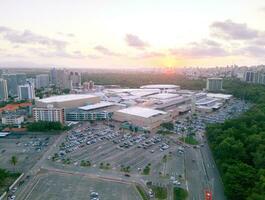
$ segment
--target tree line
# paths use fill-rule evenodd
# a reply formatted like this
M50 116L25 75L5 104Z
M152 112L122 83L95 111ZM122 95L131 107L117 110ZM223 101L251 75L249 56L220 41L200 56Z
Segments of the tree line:
M27 127L28 131L36 132L40 132L55 131L65 130L67 128L61 124L63 123L57 122L41 121L37 121L39 122L34 122L29 124Z
M200 90L206 87L206 81L201 79L197 80L190 80L185 77L185 76L178 74L160 74L152 73L154 74L146 73L122 73L124 74L118 73L101 73L95 74L86 73L82 74L82 82L89 81L91 80L95 82L95 84L100 85L121 85L122 87L126 87L137 88L143 85L150 84L174 84L178 85L182 88L185 89Z

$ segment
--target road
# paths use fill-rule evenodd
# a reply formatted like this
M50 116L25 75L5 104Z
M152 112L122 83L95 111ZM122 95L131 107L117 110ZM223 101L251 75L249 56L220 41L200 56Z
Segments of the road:
M197 148L195 149L191 147L186 148L185 155L186 177L187 181L187 188L189 192L189 200L204 200L204 190L208 189L213 192L213 200L226 200L224 193L222 182L217 168L213 159L211 152L207 143L205 143L203 147Z
M208 175L208 182L211 188L212 188L213 198L214 199L219 200L226 200L226 198L224 194L224 190L221 178L218 170L214 160L210 149L207 143L206 143L203 148L200 148L200 150L203 160L205 164L205 168Z

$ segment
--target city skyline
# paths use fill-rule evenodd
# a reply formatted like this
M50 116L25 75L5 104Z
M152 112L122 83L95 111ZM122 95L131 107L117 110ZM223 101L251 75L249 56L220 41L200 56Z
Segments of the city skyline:
M264 64L265 42L265 26L261 19L265 16L265 4L260 0L255 0L249 3L238 0L231 2L227 0L218 3L206 0L199 2L191 0L183 2L170 0L164 1L109 1L101 0L96 2L79 0L74 3L69 1L39 1L27 0L20 3L13 0L6 2L2 2L0 9L0 64L5 63L29 63L45 66L52 65L75 67L111 68L170 67L197 66L223 66L235 64L242 65L253 65Z

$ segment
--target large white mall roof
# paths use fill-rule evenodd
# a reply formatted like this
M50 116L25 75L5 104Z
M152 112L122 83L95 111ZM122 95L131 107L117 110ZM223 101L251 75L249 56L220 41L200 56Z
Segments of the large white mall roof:
M148 97L152 98L159 99L168 99L175 98L181 96L179 94L165 93L161 93L157 94L151 95Z
M139 88L143 89L177 89L181 88L177 85L169 84L153 84L149 85L144 85Z
M50 103L61 102L77 100L86 99L95 97L97 97L93 95L79 94L69 94L67 95L52 96L47 98L41 99L40 99L37 101L44 103Z
M130 107L116 111L118 112L127 114L132 115L139 116L144 118L148 118L153 116L158 115L166 114L166 112L162 111L149 108L141 107L137 106L134 106Z
M102 102L90 105L86 105L86 106L79 107L79 109L89 111L87 110L92 110L106 107L114 105L114 103L108 102L106 102L102 101Z
M210 97L224 99L228 99L232 98L232 95L227 94L215 93L207 93L207 96Z

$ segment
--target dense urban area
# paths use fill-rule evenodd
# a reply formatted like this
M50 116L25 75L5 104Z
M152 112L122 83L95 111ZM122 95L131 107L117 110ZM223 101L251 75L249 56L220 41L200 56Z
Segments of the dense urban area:
M85 71L59 68L39 69L33 72L26 69L1 69L0 87L1 111L0 155L0 199L17 200L55 199L128 200L167 200L212 200L264 200L265 196L265 82L264 66L250 67L231 66L224 68L185 68L181 71L158 71L125 73L116 71L111 73L101 71L90 73Z

